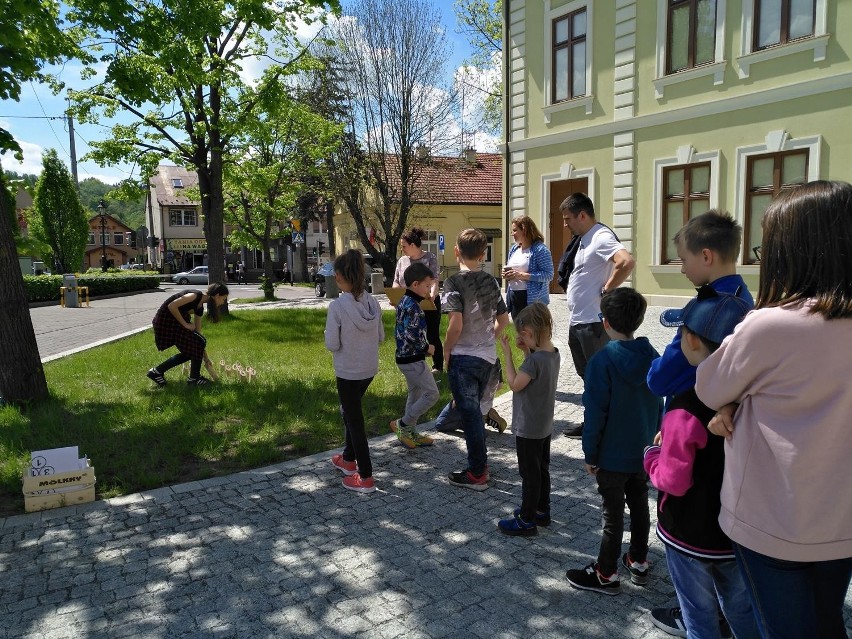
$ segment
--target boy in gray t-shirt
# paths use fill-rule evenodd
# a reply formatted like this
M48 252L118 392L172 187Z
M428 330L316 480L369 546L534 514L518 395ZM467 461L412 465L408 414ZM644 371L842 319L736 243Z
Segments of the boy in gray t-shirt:
M522 480L522 503L511 518L498 521L498 529L506 535L525 536L537 535L537 525L547 526L550 522L550 476L549 471L550 449L553 425L556 387L560 364L560 354L552 342L552 317L545 304L536 302L521 311L515 319L517 335L516 344L526 355L519 371L515 370L508 336L504 334L501 339L505 357L508 383L513 392L513 408L512 429L515 434L519 469Z
M508 312L498 285L493 276L480 270L480 264L484 259L488 242L487 238L481 230L470 228L460 232L457 238L455 252L460 270L444 282L443 309L449 316L448 326L444 343L444 353L451 391L456 407L461 415L467 450L467 468L449 474L449 482L453 485L480 491L487 490L489 478L484 428L479 406L497 357L495 345L497 339L508 323Z

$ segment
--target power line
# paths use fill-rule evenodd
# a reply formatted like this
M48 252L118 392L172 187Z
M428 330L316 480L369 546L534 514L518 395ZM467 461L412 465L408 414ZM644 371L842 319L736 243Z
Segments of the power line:
M33 91L33 94L37 101L43 113L45 118L48 119L48 125L58 142L60 147L63 151L63 153L71 159L69 153L65 149L62 142L59 137L56 133L51 124L49 120L54 119L47 115L33 84L30 80L30 85Z

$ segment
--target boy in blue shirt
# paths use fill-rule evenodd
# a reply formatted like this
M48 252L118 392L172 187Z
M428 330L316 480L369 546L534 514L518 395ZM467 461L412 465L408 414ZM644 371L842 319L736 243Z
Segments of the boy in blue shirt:
M613 595L620 593L617 565L623 537L625 502L630 512L630 549L620 560L635 584L643 585L647 582L649 566L647 559L650 524L647 477L643 467L644 448L652 444L660 422L661 401L649 390L645 381L651 362L659 356L646 337L634 338L634 333L642 323L647 303L642 295L630 288L616 288L601 297L601 320L611 341L590 359L585 372L583 447L586 471L595 477L602 500L603 532L597 561L583 568L567 570L566 578L573 587Z
M742 228L728 213L712 209L690 220L673 237L677 253L682 262L681 271L696 288L709 284L716 292L738 295L753 306L753 299L740 275L736 274L736 264L742 240ZM695 367L690 365L683 353L681 346L681 332L676 332L671 343L667 345L661 357L652 363L647 379L648 387L658 396L667 398L667 405L671 398L695 387ZM686 636L681 609L675 608L654 608L651 613L653 624L670 634ZM663 312L661 323L668 326L671 321L667 318L680 314L680 308ZM724 619L720 618L724 636L729 636Z
M434 354L434 346L429 344L427 337L426 316L419 303L428 296L434 278L431 269L421 262L414 262L402 273L407 290L397 305L395 334L396 342L396 364L406 379L408 390L404 416L390 422L390 427L397 435L400 442L409 449L434 443L432 438L418 433L416 427L418 419L436 403L439 397L439 391L430 367L426 363L426 357Z
M456 240L455 253L460 270L445 281L441 307L450 316L444 344L444 353L451 392L457 409L461 414L468 455L466 469L448 474L449 482L454 485L480 491L487 490L489 478L483 419L480 410L480 402L487 386L494 364L497 360L496 340L508 324L508 312L496 279L480 269L480 264L485 258L488 241L483 231L471 228L460 232Z
M742 228L728 213L713 209L691 219L673 237L677 253L682 262L681 271L696 288L709 284L718 293L737 294L752 305L754 301L741 276L736 273L736 263L741 244ZM652 363L647 379L648 386L657 396L669 398L695 386L695 367L691 366L682 352L680 332L676 332L671 344L667 345L662 356Z

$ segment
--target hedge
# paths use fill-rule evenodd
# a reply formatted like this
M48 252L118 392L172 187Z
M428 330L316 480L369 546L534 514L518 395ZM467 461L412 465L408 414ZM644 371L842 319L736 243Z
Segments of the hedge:
M145 271L129 274L118 272L77 274L77 286L88 286L90 297L124 293L135 291L157 289L160 283L160 277L158 273L150 271ZM23 279L29 302L60 300L60 288L63 284L62 275L42 275L36 276L24 275Z

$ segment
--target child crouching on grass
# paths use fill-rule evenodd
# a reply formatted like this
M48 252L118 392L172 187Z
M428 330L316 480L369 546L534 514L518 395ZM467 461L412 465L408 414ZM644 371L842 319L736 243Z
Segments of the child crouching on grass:
M505 357L508 383L513 392L512 429L515 435L519 470L522 480L522 506L515 510L513 517L498 521L498 529L505 534L515 536L531 536L537 534L537 527L550 525L550 480L549 467L556 389L560 364L560 354L552 342L553 320L547 306L540 302L536 302L521 311L515 319L516 345L524 351L525 359L516 373L508 337L505 333L500 337Z
M426 363L426 357L433 355L435 347L429 343L427 338L426 315L420 305L421 301L428 296L434 279L431 269L423 263L415 262L405 269L403 276L406 287L406 291L397 306L395 334L396 342L396 364L406 379L408 390L404 416L390 422L390 429L396 433L400 442L409 449L433 444L433 439L416 431L417 420L436 403L439 397L439 391L430 367Z
M381 311L374 297L366 293L364 286L365 278L364 263L361 252L350 250L336 258L334 265L335 280L341 292L340 297L329 304L325 334L325 347L332 352L338 392L345 429L345 446L342 454L333 455L331 463L344 473L343 486L347 489L368 494L376 490L372 474L372 468L362 409L362 398L378 369L378 348L384 337Z

